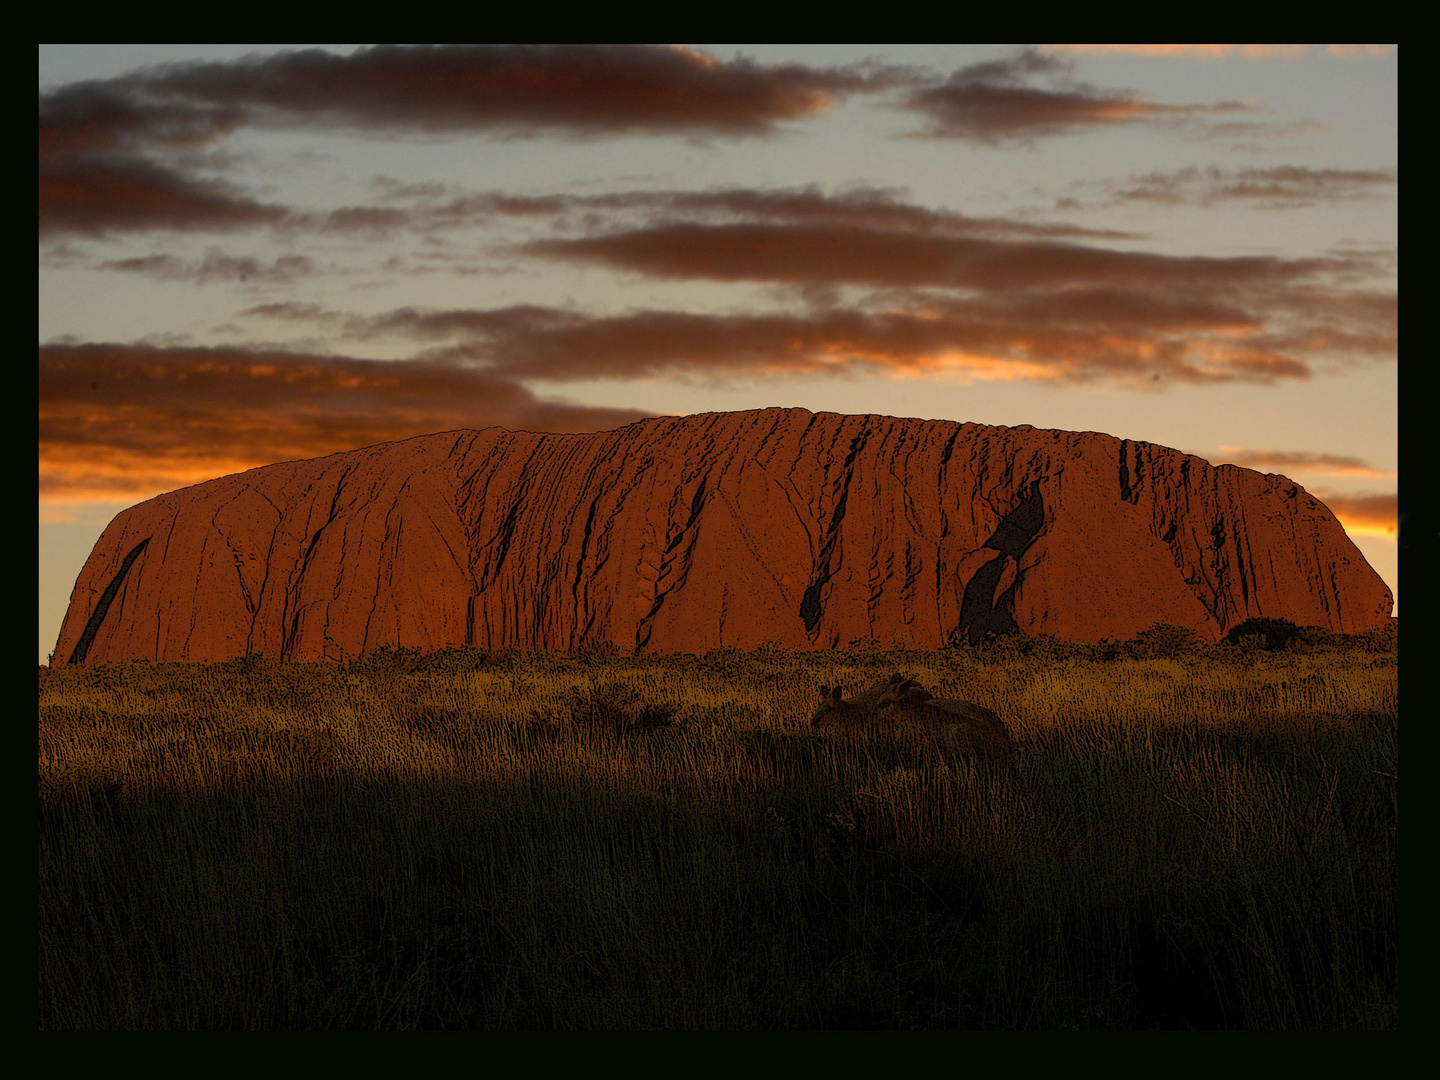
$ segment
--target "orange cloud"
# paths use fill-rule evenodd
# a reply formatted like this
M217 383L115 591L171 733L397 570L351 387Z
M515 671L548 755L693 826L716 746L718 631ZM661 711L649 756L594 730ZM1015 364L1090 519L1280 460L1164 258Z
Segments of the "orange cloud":
M905 374L945 372L974 379L1027 378L1061 382L1113 381L1152 389L1176 382L1246 381L1258 383L1309 376L1307 363L1256 344L1159 333L1144 325L1065 325L1063 307L1052 320L1026 317L1026 311L1040 311L1042 302L1017 310L1012 299L1001 305L935 303L927 311L832 309L762 315L709 315L670 311L642 311L620 316L589 316L566 310L529 306L500 309L433 311L402 308L382 316L348 319L346 332L363 338L391 334L447 342L426 355L480 364L507 377L548 379L653 378L675 374L728 377L829 372ZM275 312L285 318L305 318L306 310L288 308ZM1189 316L1162 308L1153 314L1157 320Z
M1353 535L1368 535L1394 538L1398 520L1397 493L1369 494L1349 494L1334 492L1312 491L1335 515L1347 532Z
M1287 472L1342 477L1369 478L1394 478L1396 472L1379 470L1357 457L1310 451L1246 450L1238 447L1220 446L1221 455L1216 462L1226 462L1254 469L1283 469Z
M1358 287L1385 270L1373 253L1341 252L1325 258L1171 256L1105 245L1099 236L1076 237L1068 225L972 218L909 204L893 193L863 188L829 196L817 189L729 189L700 192L620 192L599 196L542 196L511 207L480 196L476 212L555 214L557 236L511 248L517 256L600 265L627 274L782 286L790 307L772 314L699 315L654 310L607 317L535 306L485 310L402 309L366 318L292 302L251 307L246 316L311 323L331 334L365 340L393 335L441 343L432 355L474 363L516 379L651 378L674 373L744 377L778 372L874 371L898 374L945 370L969 378L1117 382L1157 389L1175 383L1306 378L1320 361L1393 356L1399 327L1396 296ZM430 188L404 196L414 204L447 198L444 189ZM869 290L858 297L842 297L841 288Z
M760 283L787 286L816 309L834 308L841 286L877 290L859 301L857 318L893 328L911 318L941 353L979 354L1042 366L1059 377L1092 377L1103 371L1155 379L1304 377L1322 358L1393 357L1397 343L1398 313L1396 295L1363 289L1357 283L1383 270L1375 256L1351 252L1315 259L1186 257L1163 255L1076 241L915 226L908 221L822 220L677 221L671 218L608 231L592 222L589 235L535 241L515 250L531 257L595 264L655 277ZM491 313L411 312L375 319L370 329L402 329L432 336L471 334L493 337L516 319ZM810 317L838 325L839 312L813 310ZM543 320L532 308L525 335L540 331ZM907 353L894 366L911 367L923 358Z
M39 349L39 494L42 502L132 501L210 478L277 461L312 457L436 431L497 425L520 430L589 431L616 427L646 415L633 410L582 407L539 398L508 376L437 361L386 362L242 349L171 349L118 345L47 345Z
M1331 44L1326 47L1327 54L1341 59L1351 60L1369 57L1384 57L1394 50L1395 46L1387 44Z

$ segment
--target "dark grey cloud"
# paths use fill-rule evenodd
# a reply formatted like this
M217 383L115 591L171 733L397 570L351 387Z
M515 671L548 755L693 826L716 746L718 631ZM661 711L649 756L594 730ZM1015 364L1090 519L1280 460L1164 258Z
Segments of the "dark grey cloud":
M283 255L269 262L250 256L233 256L218 250L210 250L202 259L188 260L167 253L101 262L98 269L138 274L162 281L202 284L217 282L265 284L289 284L300 278L314 275L318 271L315 262L305 255Z
M915 88L905 97L903 107L926 118L927 126L919 133L928 137L960 139L990 144L1027 141L1105 127L1146 122L1187 120L1247 112L1251 108L1238 100L1207 104L1171 104L1151 100L1131 91L1098 88L1069 78L1074 65L1068 60L1027 49L1009 58L962 67L941 84Z
M1380 198L1396 191L1399 176L1395 170L1371 169L1358 170L1322 169L1299 166L1235 169L1192 166L1178 170L1153 172L1118 181L1080 185L1079 190L1085 201L1102 205L1117 205L1130 202L1208 206L1220 203L1247 203L1267 210L1292 209L1351 200ZM1082 207L1082 199L1073 198L1056 206L1070 211Z
M272 221L285 213L194 173L175 155L213 145L241 127L349 129L423 135L450 132L585 136L631 134L748 137L774 135L782 124L827 112L852 95L878 92L915 80L911 72L869 65L823 68L794 64L763 65L740 57L726 62L688 49L638 45L588 46L460 45L452 46L376 46L345 56L314 50L250 57L235 61L179 63L147 68L113 79L69 84L39 95L40 236L45 237L154 229L219 229Z

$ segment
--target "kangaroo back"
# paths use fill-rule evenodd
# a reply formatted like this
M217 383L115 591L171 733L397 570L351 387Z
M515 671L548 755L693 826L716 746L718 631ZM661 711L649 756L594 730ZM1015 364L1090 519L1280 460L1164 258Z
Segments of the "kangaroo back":
M895 673L885 682L880 683L850 698L843 698L841 686L821 687L822 699L811 718L812 727L839 725L850 727L873 725L882 720L881 710L886 701L896 700L897 688L914 682Z
M886 703L884 710L891 722L912 724L930 732L950 748L978 760L1008 765L1014 753L1014 739L1006 724L992 710L972 702L917 696Z

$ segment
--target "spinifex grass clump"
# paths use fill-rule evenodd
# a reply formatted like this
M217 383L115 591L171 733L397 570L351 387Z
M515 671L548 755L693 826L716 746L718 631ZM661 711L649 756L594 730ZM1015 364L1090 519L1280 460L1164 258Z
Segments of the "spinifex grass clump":
M1096 647L1010 640L986 651L737 652L644 658L598 648L573 658L505 653L380 651L348 665L120 665L39 672L41 1028L512 1027L832 1028L1155 1027L1343 1028L1397 1026L1398 727L1395 652L1383 641L1310 640L1302 652L1254 644L1203 645L1163 628L1138 642ZM1017 742L1011 770L984 770L905 729L811 730L820 686L863 690L900 671L942 696L977 702L1006 719Z

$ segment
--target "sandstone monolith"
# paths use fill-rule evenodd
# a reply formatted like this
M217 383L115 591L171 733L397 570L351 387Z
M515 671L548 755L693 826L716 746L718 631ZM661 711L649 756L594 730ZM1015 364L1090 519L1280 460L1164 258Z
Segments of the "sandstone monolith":
M1171 449L1102 434L776 409L650 419L601 434L542 434L491 429L448 432L239 473L160 496L120 513L105 531L78 577L53 662L133 659L210 661L257 653L284 661L349 658L381 645L435 649L449 644L568 651L588 642L610 642L628 649L704 651L720 646L843 647L858 640L933 648L1012 632L1079 640L1126 639L1160 621L1188 626L1210 641L1250 617L1271 617L1353 634L1387 622L1393 596L1324 505L1287 477L1209 463Z

